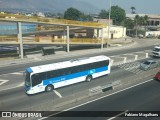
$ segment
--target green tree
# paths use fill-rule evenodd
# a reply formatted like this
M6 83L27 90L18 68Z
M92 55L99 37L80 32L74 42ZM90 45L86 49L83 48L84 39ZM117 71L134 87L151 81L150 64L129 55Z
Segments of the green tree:
M145 31L145 33L147 28L148 22L149 17L146 15L145 14L144 19Z
M147 25L148 24L148 20L149 18L146 14L144 17L144 25Z
M134 19L135 24L136 36L137 38L138 32L137 34L139 24L140 22L140 16L138 15L136 15Z
M125 20L126 15L125 10L121 8L118 6L112 6L111 9L111 13L110 18L114 20L112 21L114 21L116 25L121 25L121 23L124 19ZM103 19L106 19L107 18L108 20L109 16L109 11L107 11L103 9L102 9L100 13L99 12L99 17Z
M136 15L134 20L135 22L136 31L136 35L137 35L137 31L141 29L139 28L142 28L142 26L145 26L145 31L142 32L145 32L146 31L146 27L148 23L148 19L149 19L147 15L143 16Z
M126 18L124 21L124 26L128 29L133 29L135 24L134 25L134 20L130 19L131 18Z
M72 8L68 8L65 12L64 15L64 19L73 20L79 20L79 19L82 14L79 10L76 9L71 7Z
M82 13L80 16L79 20L82 21L93 21L93 18L89 15L85 15L87 14Z
M134 14L135 14L135 11L136 9L133 5L130 9L132 10L131 13Z
M118 6L112 6L111 9L111 18L116 20L116 25L121 25L122 21L124 21L126 17L126 15L125 10L121 8Z
M105 19L109 17L109 12L103 9L102 9L99 14L99 17L103 19Z

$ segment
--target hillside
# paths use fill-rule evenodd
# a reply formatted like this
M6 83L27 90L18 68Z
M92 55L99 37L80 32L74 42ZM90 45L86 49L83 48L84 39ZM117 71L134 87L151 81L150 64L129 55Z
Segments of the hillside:
M1 9L10 10L16 10L16 9L24 11L32 11L34 12L39 11L48 12L48 11L57 13L58 12L62 13L63 12L70 7L73 7L83 12L90 13L95 13L99 12L99 9L92 5L84 1L85 2L82 2L78 0L0 0L0 9L3 10Z

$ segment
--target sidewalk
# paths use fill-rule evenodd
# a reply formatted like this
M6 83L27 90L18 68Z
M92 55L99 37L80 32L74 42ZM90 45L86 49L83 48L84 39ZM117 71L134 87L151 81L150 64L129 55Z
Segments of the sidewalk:
M41 56L43 55L41 54L36 54L28 55L26 58L22 59L9 59L11 60L3 59L4 60L0 61L0 65L1 67L6 66L14 65L19 64L23 64L31 62L41 61L46 60L57 59L69 57L84 55L95 54L93 53L98 53L106 51L110 51L119 49L124 48L124 49L129 47L134 45L135 44L136 44L133 40L128 38L128 39L125 40L125 38L120 38L122 39L114 39L110 40L110 44L112 44L107 48L105 48L101 49L101 48L80 50L71 51L68 53L64 51L56 51L56 53L52 55ZM124 47L125 45L125 48Z

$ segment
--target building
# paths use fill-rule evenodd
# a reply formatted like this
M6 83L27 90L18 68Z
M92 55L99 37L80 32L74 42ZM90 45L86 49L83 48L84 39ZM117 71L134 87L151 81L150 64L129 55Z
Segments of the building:
M145 27L147 28L147 32L146 30L145 35L147 37L152 37L150 36L155 37L156 37L160 36L160 15L157 14L128 14L125 16L133 20L134 20L135 16L138 15L144 17L146 15L148 16L148 21L147 26L140 26L142 27L139 29L145 29Z
M126 37L126 28L122 26L117 26L113 25L113 21L114 20L110 19L110 30L108 28L109 19L95 19L93 20L101 23L106 24L106 28L103 28L103 32L104 33L102 33L102 31L97 29L94 29L94 35L93 36L98 38L101 37L102 37L102 34L103 34L103 38L106 39L110 38L111 39L121 38ZM108 29L110 32L108 34ZM109 38L108 36L109 34Z
M146 15L148 16L148 26L159 26L160 24L160 15L154 14L125 14L127 15L125 16L133 20L134 20L134 19L136 15L143 16L144 17Z

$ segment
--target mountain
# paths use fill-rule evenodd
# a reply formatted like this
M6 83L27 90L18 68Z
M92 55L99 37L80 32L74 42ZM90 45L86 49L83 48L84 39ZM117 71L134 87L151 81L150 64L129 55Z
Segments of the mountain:
M64 13L68 8L73 7L81 11L81 12L88 13L98 13L99 11L100 10L93 5L89 3L84 1L74 0L0 0L0 9L3 10L1 9L10 10L14 10L19 9L17 10L22 10L21 13L24 9L26 11L30 11L34 12L39 11L48 12L48 11L52 12L57 13L57 12Z

